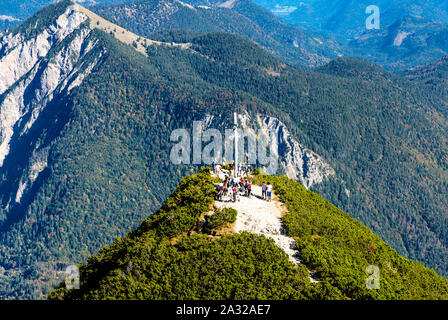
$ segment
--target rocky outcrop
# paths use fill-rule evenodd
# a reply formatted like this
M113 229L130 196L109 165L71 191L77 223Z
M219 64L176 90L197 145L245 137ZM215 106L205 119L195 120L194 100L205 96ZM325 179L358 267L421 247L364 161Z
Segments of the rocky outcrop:
M70 94L70 91L81 84L101 58L104 53L97 49L93 57L86 58L93 50L97 44L90 29L83 23L89 18L73 6L69 6L64 13L57 18L54 23L36 35L28 36L26 26L18 32L9 32L0 39L0 170L4 170L5 161L9 156L14 157L14 142L33 131L33 127L43 112L52 102L55 98ZM48 150L42 148L38 145L33 145L30 158L14 191L9 196L8 208L11 203L20 203L22 197L46 167ZM27 27L34 29L31 25Z
M291 134L286 126L280 121L273 117L265 117L261 118L259 115L258 120L261 127L275 133L279 150L279 157L281 164L289 178L297 180L303 184L305 188L309 189L312 185L321 183L327 178L335 174L335 172L326 162L323 158L299 143Z
M311 150L299 143L292 135L284 123L274 117L258 115L254 118L247 113L242 113L237 115L238 126L241 130L240 137L251 137L260 143L260 139L261 135L265 135L270 149L277 152L275 161L278 161L278 166L263 166L268 174L274 175L283 172L290 178L301 182L304 187L308 189L314 185L322 182L335 174L334 169L320 156ZM218 128L222 129L222 122L227 120L222 119L220 115L215 115L207 114L202 121L202 127L204 131L211 128ZM248 147L240 145L239 150L239 161L243 161L245 158L250 158ZM260 165L259 158L256 163ZM240 139L239 144L244 143Z

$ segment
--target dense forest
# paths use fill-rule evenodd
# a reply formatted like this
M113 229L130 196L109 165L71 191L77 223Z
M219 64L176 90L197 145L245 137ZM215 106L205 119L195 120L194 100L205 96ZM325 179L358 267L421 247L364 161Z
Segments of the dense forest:
M148 0L132 2L120 5L96 6L90 8L101 16L142 36L152 38L154 33L181 30L193 32L223 32L240 35L260 45L267 51L289 63L308 68L323 64L336 57L344 52L340 45L333 39L284 23L270 12L251 1L243 0L236 1L229 7L221 6L222 1L200 1L190 0L183 2L172 0Z
M310 72L287 66L254 44L232 35L215 33L199 36L192 40L192 48L201 55L190 55L186 52L181 53L189 61L185 71L190 74L195 74L205 81L251 97L252 101L244 107L250 112L275 115L285 122L302 143L327 159L336 171L336 178L314 187L316 191L370 227L403 255L419 260L445 274L447 248L446 235L447 216L443 213L447 203L447 138L446 106L442 97L417 81L410 82L395 75L370 62L352 58L340 58L314 72ZM166 57L165 48L148 48L149 56ZM281 76L274 76L267 70L272 70ZM172 32L171 37L180 35Z

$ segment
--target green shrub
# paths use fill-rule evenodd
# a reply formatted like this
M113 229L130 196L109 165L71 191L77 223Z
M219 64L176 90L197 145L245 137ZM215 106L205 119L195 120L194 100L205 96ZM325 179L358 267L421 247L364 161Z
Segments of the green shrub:
M222 183L222 180L218 177L213 177L212 180L213 183Z
M63 286L51 294L50 299L83 300L147 300L174 299L189 300L205 299L220 300L313 299L318 294L310 282L306 268L302 266L296 267L288 259L286 253L277 246L273 240L260 235L244 232L220 237L212 241L205 235L194 235L181 237L175 246L165 242L157 243L150 237L141 237L139 240L114 246L115 255L104 258L96 269L92 263L86 267L81 267L81 289L67 291ZM341 295L331 286L333 298L340 299Z
M224 209L219 209L214 212L211 216L206 216L205 228L209 230L214 229L216 229L235 222L236 220L237 214L237 210L236 210L232 208L222 208Z
M288 210L284 217L284 222L287 234L297 240L296 245L300 252L302 260L310 269L314 270L322 281L332 285L330 292L335 287L351 299L361 300L368 299L448 299L448 281L420 263L405 258L401 256L367 227L314 192L307 190L299 183L284 176L271 176L263 175L254 177L255 183L270 182L273 186L276 193L285 204ZM380 270L380 290L367 290L365 285L367 277L366 268L370 265L378 266Z

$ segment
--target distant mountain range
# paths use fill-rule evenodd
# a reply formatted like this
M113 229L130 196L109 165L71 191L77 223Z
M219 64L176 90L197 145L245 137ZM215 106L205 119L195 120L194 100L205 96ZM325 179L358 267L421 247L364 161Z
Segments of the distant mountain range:
M305 67L312 67L324 64L332 59L344 54L343 49L334 39L301 29L284 23L267 10L248 0L225 1L217 0L188 0L184 1L174 0L156 0L134 1L111 0L93 1L77 1L85 5L96 5L92 10L117 23L143 36L148 36L152 33L167 30L183 29L198 32L213 32L218 31L235 33L245 37L259 44L272 53L289 63ZM0 14L5 14L4 19L0 21L0 28L4 29L18 25L22 20L51 2L47 1L35 2L23 9L24 4L13 2L0 5ZM119 4L115 6L103 6L110 4Z
M269 51L286 62L303 67L312 67L321 65L339 56L351 56L363 58L379 64L388 69L399 71L431 63L448 54L448 5L445 1L427 0L395 0L391 1L381 0L374 2L380 9L380 30L367 30L364 24L368 15L365 11L367 6L373 4L366 0L354 1L306 0L302 1L280 0L269 1L261 0L254 1L244 0L131 0L85 0L79 2L86 6L95 6L94 11L121 25L139 34L147 36L151 33L167 30L181 29L197 32L208 32L219 31L235 33L256 42ZM40 8L50 3L50 0L34 1L28 4L22 1L8 0L0 3L0 30L14 27ZM254 2L269 10L264 10Z
M258 0L253 1L269 9L274 12L278 13L280 8L290 8L286 12L278 14L284 19L292 24L316 31L322 31L347 37L347 36L356 37L366 32L365 24L366 18L370 15L365 12L368 5L376 5L380 10L381 25L385 26L389 26L406 17L411 17L443 24L448 25L448 5L447 1L429 0L378 0L373 2L366 0L303 0L305 1L274 0L270 1Z
M440 105L440 109L444 111L448 108L448 55L437 61L437 62L402 72L401 75L410 80L414 82L423 84L433 92L434 94L443 97L442 102Z
M448 26L437 22L429 21L410 16L408 16L398 20L394 23L381 29L376 32L365 33L354 39L349 41L349 46L353 51L353 55L361 56L367 59L396 70L400 70L430 63L439 59L448 53Z
M53 0L35 0L31 1L15 0L2 0L0 3L0 15L10 16L16 19L24 20L42 8L58 1ZM76 2L86 5L103 4L122 3L128 0L79 0Z
M305 29L336 37L340 39L342 47L346 48L347 55L365 58L394 70L401 70L433 62L448 54L448 2L432 0L380 0L375 2L364 0L308 0L295 2L278 0L271 1L255 0L278 15L284 21L301 27ZM369 14L365 13L367 6L374 4L380 8L380 30L367 30L365 22Z

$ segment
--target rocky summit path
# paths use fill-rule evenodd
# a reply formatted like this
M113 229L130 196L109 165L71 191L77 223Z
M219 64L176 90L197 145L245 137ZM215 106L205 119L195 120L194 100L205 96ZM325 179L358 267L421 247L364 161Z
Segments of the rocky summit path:
M282 216L287 209L284 204L280 202L274 194L270 203L262 198L262 190L260 186L252 185L252 193L251 198L240 194L237 201L233 203L233 197L229 196L223 198L222 201L215 201L215 205L219 208L223 208L228 207L236 209L238 213L234 229L235 232L245 231L266 236L273 239L277 245L287 253L290 260L296 265L302 263L299 256L299 252L296 247L295 240L285 234L284 226L282 220ZM314 275L310 273L310 279L313 283L318 281Z

